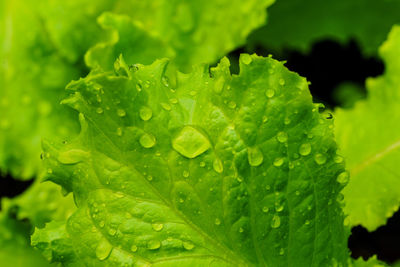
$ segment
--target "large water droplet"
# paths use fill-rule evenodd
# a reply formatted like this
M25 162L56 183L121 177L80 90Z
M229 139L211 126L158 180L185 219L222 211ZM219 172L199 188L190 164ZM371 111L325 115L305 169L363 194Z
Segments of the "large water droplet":
M266 95L268 98L272 98L275 94L275 91L272 89L267 89L266 91Z
M96 256L100 261L104 260L110 255L113 248L113 246L106 240L102 240L98 245L96 249Z
M152 115L152 110L148 107L144 106L140 109L139 113L140 117L143 121L147 121L151 119Z
M263 155L261 151L258 147L252 147L248 148L248 161L251 166L258 166L262 164L263 160Z
M278 228L280 226L281 222L280 217L278 215L274 215L271 221L271 227L274 228Z
M284 162L284 158L280 157L278 158L276 158L273 163L273 165L277 167L281 166Z
M186 241L183 242L183 247L187 250L192 250L195 246L192 242Z
M144 133L140 138L139 143L145 148L149 148L153 147L156 143L156 139L153 135L148 133Z
M58 156L58 161L63 164L75 164L80 162L88 156L88 152L78 149L73 149L63 152L61 152Z
M327 159L325 155L320 153L317 153L314 158L316 163L320 165L321 165L325 163Z
M218 173L222 173L223 171L223 166L222 162L219 158L215 158L213 162L213 169Z
M345 171L341 173L337 176L337 181L342 184L344 184L348 182L349 180L349 173L346 171Z
M306 156L310 154L311 150L311 145L309 143L305 143L301 145L300 144L299 150L299 154L303 156Z
M134 244L133 244L130 249L132 252L136 252L138 249L138 247Z
M122 117L126 116L126 111L122 109L118 109L117 111L117 115L120 117Z
M283 132L279 132L277 135L277 140L282 143L286 142L288 140L288 136L287 133L282 131Z
M207 137L206 137L196 129L190 126L185 126L176 137L172 142L172 145L175 150L183 156L190 158L194 158L200 155L209 149L211 145Z
M161 242L158 240L150 240L147 244L147 248L150 250L155 250L160 248L161 246Z
M161 231L163 229L164 225L160 223L154 223L156 224L152 224L152 226L153 230L157 231Z

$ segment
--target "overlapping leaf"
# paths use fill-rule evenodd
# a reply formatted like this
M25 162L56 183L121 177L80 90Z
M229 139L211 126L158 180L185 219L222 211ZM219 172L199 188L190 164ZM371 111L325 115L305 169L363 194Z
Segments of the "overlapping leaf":
M400 170L398 162L400 158L400 133L399 129L400 111L400 63L400 29L397 25L392 30L387 41L380 47L380 54L385 61L386 67L384 75L377 78L369 78L366 83L368 94L367 100L357 102L353 109L348 110L336 109L336 137L341 149L347 160L347 166L351 174L350 182L344 191L346 207L345 211L349 216L351 225L361 224L371 231L384 224L388 218L398 209L400 200Z
M305 1L299 0L286 0L278 1L269 9L268 25L254 32L250 37L250 44L255 45L261 45L273 51L281 50L283 48L288 48L305 50L309 49L312 43L321 40L328 38L344 42L348 41L352 38L356 39L361 46L362 50L369 54L375 54L380 44L385 40L386 34L394 23L400 23L400 18L398 15L400 11L400 2L396 0L383 0L379 1L373 0L309 0Z
M75 251L67 250L71 263L77 256L81 263L91 266L104 266L141 264L154 266L189 265L241 266L252 265L291 266L323 266L347 263L346 233L344 229L342 211L337 199L348 177L341 163L337 163L336 147L333 140L332 121L324 117L312 103L305 79L287 70L281 63L269 58L242 55L240 76L229 75L229 62L225 58L210 74L206 66L196 67L192 73L166 77L167 60L157 61L149 66L127 67L121 57L116 63L115 72L93 72L87 77L67 86L73 93L65 102L80 112L82 130L79 138L68 144L45 142L44 147L46 153L45 162L52 172L48 177L74 193L78 207L65 226L53 224L35 233L32 240L36 246L48 254L60 255L60 246L51 246L51 236L56 236Z

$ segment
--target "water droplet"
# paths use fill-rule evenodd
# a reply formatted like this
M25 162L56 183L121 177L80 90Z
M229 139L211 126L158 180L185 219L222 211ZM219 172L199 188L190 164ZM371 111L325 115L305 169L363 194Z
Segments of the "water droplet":
M273 228L277 228L279 227L281 223L280 218L278 215L274 215L271 221L271 227Z
M53 172L54 171L50 168L46 170L48 171L47 172L48 174L52 174Z
M185 126L180 132L177 136L172 142L173 148L180 154L185 157L190 158L194 158L200 155L209 149L211 145L207 137L206 137L200 132L196 129L190 126Z
M265 205L262 209L262 210L264 213L268 213L269 212L269 208L266 206Z
M118 136L122 136L122 130L119 126L119 129L118 127L116 133Z
M132 252L136 252L138 249L138 247L134 244L133 244L130 249Z
M279 83L281 86L285 85L285 81L282 77L280 80L279 78Z
M296 197L297 196L301 195L300 194L300 193L297 189L295 192Z
M236 103L234 101L230 101L228 104L228 107L232 109L236 108Z
M335 163L342 163L343 161L343 157L339 155L336 155L334 158Z
M110 255L113 248L111 244L106 240L102 240L98 245L96 249L96 256L100 261L104 260Z
M219 158L215 158L213 162L213 169L218 173L222 173L223 171L223 166L222 162Z
M140 117L143 121L147 121L151 119L152 117L152 110L148 107L144 106L140 109L139 113Z
M188 178L190 174L189 171L185 170L183 172L183 177Z
M171 98L170 101L172 104L177 104L178 103L178 99L174 98Z
M289 169L293 169L295 165L294 164L293 162L289 162L288 167L289 165Z
M59 153L58 157L58 161L63 164L75 164L80 162L87 157L88 153L82 150L78 149L72 149L67 151Z
M171 110L171 106L169 104L165 103L161 103L162 108L167 111L170 111Z
M183 247L187 250L192 250L195 246L192 242L186 241L183 242Z
M240 234L241 233L245 232L244 231L244 230L241 226L239 229Z
M250 55L248 54L242 54L240 57L240 61L245 64L248 65L252 62L252 59Z
M205 165L206 165L204 161L201 161L199 165L201 166L199 167L205 167Z
M289 117L285 117L284 122L285 125L289 125L291 123L291 119Z
M125 110L121 109L119 109L117 110L117 114L119 117L123 117L127 115L126 114Z
M149 175L148 174L147 179L148 181L152 181L153 180L153 176Z
M327 159L326 156L320 153L317 153L314 158L315 162L319 165L321 165L325 163Z
M103 113L103 109L100 107L99 106L96 110L96 111L98 114L102 114Z
M311 145L309 143L305 143L301 145L300 144L299 150L299 154L303 156L306 156L310 154L311 150Z
M273 165L277 167L281 166L284 162L284 158L280 157L278 158L276 158L273 163Z
M251 166L258 166L262 164L263 160L263 155L261 151L258 147L252 147L248 148L248 161Z
M263 116L262 119L263 123L266 123L268 121L268 117L267 116Z
M309 225L310 223L309 219L308 221L307 219L305 222L305 225Z
M282 143L286 142L288 140L288 136L287 133L282 131L283 132L279 132L277 135L277 140Z
M99 227L102 228L105 226L105 222L104 221L100 221L99 223Z
M282 255L280 256L284 255L285 251L284 253L284 248L281 248L279 252L279 255Z
M284 205L280 205L279 203L275 203L275 209L278 213L279 212L283 211L284 207Z
M271 188L270 185L266 185L265 187L268 192Z
M220 219L216 218L215 221L215 225L217 225L217 226L221 224L221 223Z
M152 134L144 133L140 138L140 140L139 141L142 146L142 147L146 148L150 148L154 146L156 143L156 139Z
M349 173L347 171L343 171L345 172L340 173L337 178L337 180L340 184L344 184L348 182L349 180Z
M162 230L164 226L163 224L159 223L154 223L156 224L152 224L152 226L153 230L157 231L157 232Z
M161 80L163 85L166 87L169 87L169 80L167 76L163 76Z
M137 85L136 83L136 88L138 92L141 92L142 90L142 86L139 82Z
M150 240L147 244L147 248L150 250L156 250L160 248L161 246L161 242L158 240Z
M275 91L272 89L267 89L266 91L266 95L268 98L272 98L275 94Z
M224 85L225 81L223 77L220 77L215 83L214 87L214 91L218 94L220 94L222 92Z

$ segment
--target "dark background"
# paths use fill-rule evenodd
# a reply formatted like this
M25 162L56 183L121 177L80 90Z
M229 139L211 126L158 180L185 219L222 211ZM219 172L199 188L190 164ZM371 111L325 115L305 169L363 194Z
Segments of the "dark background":
M333 97L334 89L344 82L351 82L360 86L360 88L364 88L364 82L367 77L373 77L382 74L384 70L384 66L382 62L377 56L373 57L368 57L361 54L359 47L356 42L352 40L345 44L342 44L329 40L319 42L315 43L309 53L305 53L289 50L285 50L278 52L271 52L268 48L256 46L254 50L250 51L243 47L232 52L229 56L232 62L233 68L233 72L235 72L235 61L237 64L240 53L256 53L259 55L266 56L271 53L274 58L287 61L286 66L292 71L294 71L307 78L311 82L310 89L315 102L323 102L328 108L332 109L341 104ZM388 263L392 263L400 259L400 212L396 212L393 217L388 220L387 224L370 233L364 228L360 226L353 227L351 235L348 242L349 247L354 258L362 257L366 259L375 254L379 259ZM20 194L29 187L32 181L19 181L10 176L4 175L0 179L0 197L13 197ZM360 94L366 95L365 89Z

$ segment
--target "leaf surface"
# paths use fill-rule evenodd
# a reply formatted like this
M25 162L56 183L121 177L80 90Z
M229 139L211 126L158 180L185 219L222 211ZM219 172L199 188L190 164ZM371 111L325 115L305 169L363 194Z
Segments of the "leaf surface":
M225 58L209 74L208 66L196 66L190 74L167 75L167 60L159 60L148 66L137 65L135 69L128 68L121 57L116 63L114 72L95 71L83 79L71 83L67 88L73 93L64 102L80 112L81 134L75 141L67 144L52 142L44 142L46 166L54 171L47 177L61 185L68 191L73 191L78 209L68 220L65 229L60 225L60 234L66 231L65 242L72 244L76 256L86 265L105 266L123 265L182 266L196 265L235 266L325 266L337 263L347 265L346 233L340 204L336 201L348 177L341 163L335 162L336 146L333 139L332 122L318 112L318 107L312 103L305 79L287 70L282 63L269 58L241 55L241 74L232 76L229 71L229 61ZM32 238L43 248L49 248L45 227ZM50 232L57 227L48 227Z
M352 175L349 183L343 192L345 197L345 213L349 215L349 221L351 225L361 224L371 231L384 224L389 217L398 209L400 198L400 181L399 177L400 171L398 163L400 156L400 133L399 129L400 110L399 106L400 96L400 66L399 62L400 46L400 28L396 25L392 30L387 40L380 48L380 54L386 65L385 74L379 77L367 79L366 85L368 94L367 99L357 102L353 109L346 110L342 109L336 109L336 133L337 141L347 161L347 167Z

